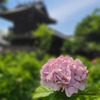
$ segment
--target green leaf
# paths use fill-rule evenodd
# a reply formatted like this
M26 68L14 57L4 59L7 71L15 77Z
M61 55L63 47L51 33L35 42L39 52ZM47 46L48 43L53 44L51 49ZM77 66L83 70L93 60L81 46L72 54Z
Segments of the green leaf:
M82 96L82 97L87 96L91 96L92 97L100 95L100 89L88 87L87 89L83 91L79 91L79 93L75 94L74 93L71 97L67 97L65 93L65 92L58 91L54 92L53 90L48 88L44 86L39 86L36 90L33 95L33 99L35 99L44 97L46 97L42 99L45 100L70 100L68 99L72 100L76 100L74 99L79 98Z
M76 95L69 97L66 96L65 92L57 91L55 92L49 96L48 100L77 100L75 99L79 96Z
M39 86L35 91L33 95L33 99L42 98L42 97L46 97L53 93L53 90L48 88L44 86Z
M100 94L100 88L95 87L91 87L91 86L87 88L83 91L81 91L77 94L79 95L90 96L99 96Z

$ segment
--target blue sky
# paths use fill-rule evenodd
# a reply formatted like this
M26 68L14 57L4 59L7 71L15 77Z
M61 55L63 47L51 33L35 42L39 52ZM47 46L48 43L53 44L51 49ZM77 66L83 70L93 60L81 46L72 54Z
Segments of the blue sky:
M100 0L44 0L44 1L46 5L50 16L55 19L57 20L57 24L53 25L49 25L52 27L65 34L70 35L74 34L74 31L77 24L79 22L85 17L88 15L90 15L95 8L100 8ZM14 6L19 3L24 3L22 2L27 3L35 0L8 0L7 6L10 8L16 7ZM8 27L10 27L14 25L11 22L0 19L0 29L5 30L3 31L7 31Z

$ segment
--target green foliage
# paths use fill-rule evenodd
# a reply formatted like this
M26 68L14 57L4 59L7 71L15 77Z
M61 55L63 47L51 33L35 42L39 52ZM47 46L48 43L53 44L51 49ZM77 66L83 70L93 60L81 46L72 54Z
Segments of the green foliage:
M90 87L89 87L83 91L79 91L79 93L75 94L70 97L67 97L65 93L65 92L58 91L54 92L53 90L43 86L39 86L35 91L33 95L33 99L37 99L42 98L44 99L42 100L85 100L83 99L87 100L85 99L90 100L92 99L93 100L94 96L95 96L96 99L96 96L100 95L100 88ZM44 96L46 98L43 98ZM98 92L95 92L96 91ZM89 97L90 96L92 97Z
M35 91L33 95L33 99L35 99L48 96L53 93L53 90L45 87L46 86L39 86Z
M31 53L21 52L20 53L14 52L9 52L9 53L2 55L0 55L0 100L32 100L32 94L36 88L40 83L40 77L39 72L40 74L40 69L45 62L49 59L52 58L48 55L44 55L44 56L41 60L41 61L36 58L36 53L32 52Z
M100 30L99 32L100 26L100 15L98 14L94 14L89 16L84 19L83 20L82 22L77 25L75 33L75 36L85 37L86 42L87 41L91 41L100 42L100 38L99 40L100 34Z
M45 54L43 58L40 60L36 58L36 53L34 52L28 53L24 52L16 53L10 53L12 52L3 55L0 55L0 100L32 100L32 97L37 98L39 97L39 100L63 100L67 99L69 100L69 98L65 97L67 96L61 92L60 94L55 92L53 94L53 91L49 89L44 87L40 87L36 90L34 95L33 96L34 91L40 84L40 77L39 72L42 66L48 59L52 58L52 56L50 56L47 54ZM87 66L89 71L88 84L89 87L93 87L91 88L92 90L90 91L98 91L95 93L99 92L98 90L100 86L100 77L99 79L100 73L100 58L96 58L96 64L93 64L89 59L79 56L77 56L77 58L81 59L86 66ZM70 99L79 100L98 100L100 99L99 96L92 97L90 96L83 96L82 94L76 99L74 98L78 97L73 95L72 99L71 97ZM62 99L62 95L64 95L64 98ZM43 96L47 96L47 97L45 97ZM44 98L40 98L41 97L43 97ZM76 56L74 57L76 58ZM46 95L50 95L48 96ZM86 90L87 92L87 89ZM85 91L84 92L85 94ZM57 99L54 99L55 98Z
M100 54L100 38L99 40L100 36L100 13L99 15L96 11L95 14L93 11L93 14L89 16L82 20L82 22L77 25L75 32L75 36L77 40L77 41L75 41L78 46L78 43L80 44L77 50L75 51L79 52L80 52L80 51L86 55L89 55L95 57L95 56L99 56ZM79 42L77 42L78 40Z
M74 53L73 49L72 49L74 45L73 46L73 41L71 41L68 37L64 42L62 47L61 50L63 53L67 53L65 52L70 53L71 51L71 54L75 54Z
M43 98L43 100L66 100L69 99L65 94L64 92L60 92L60 91L55 92L52 89L50 89L44 86L40 86L35 91L33 95L33 99L39 99L39 98ZM70 98L70 100L74 100L75 99L75 96ZM43 97L44 97L44 98Z
M41 63L35 58L33 53L28 54L23 52L21 53L14 53L16 54L12 53L9 53L5 55L0 55L0 100L4 100L2 99L9 100L31 100L31 95L35 88L38 86L39 82L39 70L41 66Z
M100 10L95 10L92 14L83 19L76 27L75 31L75 35L73 37L69 38L67 38L63 45L62 50L63 53L68 52L70 54L74 54L72 55L79 54L85 56L91 59L96 58L94 57L99 57L100 55L100 14L97 12L100 12Z
M37 30L32 32L33 37L35 38L34 49L34 50L40 58L43 57L43 56L50 48L52 41L52 37L54 32L50 29L44 24L42 24L42 26L41 24Z
M93 68L90 68L90 72L91 72L89 76L92 82L90 83L92 84L96 83L97 84L100 86L100 76L99 78L100 74L100 64L96 64L98 65L94 65L90 66ZM93 78L92 79L92 77L93 77Z
M46 37L51 36L52 36L53 32L52 30L48 28L45 24L42 24L42 26L41 24L37 30L33 32L33 36L37 37L41 37L48 36Z

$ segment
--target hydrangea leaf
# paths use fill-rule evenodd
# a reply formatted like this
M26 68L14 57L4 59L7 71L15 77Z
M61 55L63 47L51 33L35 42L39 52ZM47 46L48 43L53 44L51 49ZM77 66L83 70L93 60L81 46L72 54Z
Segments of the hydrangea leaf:
M58 91L56 92L55 92L51 95L50 96L48 99L49 100L75 100L78 96L67 97L65 93L65 92Z
M89 96L89 95L93 96L97 96L100 95L100 88L90 86L90 87L87 88L83 91L81 91L77 94L80 95L84 95L85 97L85 95Z
M85 91L79 91L79 93L75 94L74 93L71 97L67 97L65 93L65 92L58 91L54 92L53 90L48 88L44 86L39 86L36 90L34 94L33 95L33 99L42 98L44 99L42 100L70 100L68 99L73 100L75 100L77 98L82 98L80 97L85 98L85 96L88 97L86 96L91 96L91 98L100 94L100 89L95 88L95 90L93 87L93 89L90 87L86 88ZM43 98L44 97L46 98Z
M35 91L33 95L33 99L42 98L42 97L46 97L55 92L53 90L48 88L44 86L39 86Z

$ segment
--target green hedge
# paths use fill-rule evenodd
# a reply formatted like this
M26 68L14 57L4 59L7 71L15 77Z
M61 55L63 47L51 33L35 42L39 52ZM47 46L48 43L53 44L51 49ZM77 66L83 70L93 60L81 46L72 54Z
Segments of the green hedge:
M24 53L18 53L20 54L16 53L15 54L13 53L9 53L5 55L1 55L0 58L0 100L31 100L31 95L35 88L38 86L39 82L39 70L41 66L41 62L40 62L35 58L33 53L29 54L22 52Z
M40 69L45 62L50 58L51 58L51 56L45 55L44 56L41 60L39 60L36 58L36 54L34 52L30 53L20 52L22 53L9 53L2 55L0 55L0 100L32 100L32 94L36 88L40 83L40 75L39 73ZM88 59L80 56L77 56L77 58L81 59L84 63L87 67L88 65L89 72L89 76L88 80L89 85L94 85L92 86L100 87L100 58L94 59L96 60L96 64L92 64ZM89 99L86 97L87 99L84 100L95 100L93 99ZM84 99L80 99L78 100L82 100ZM76 56L75 57L76 59Z

